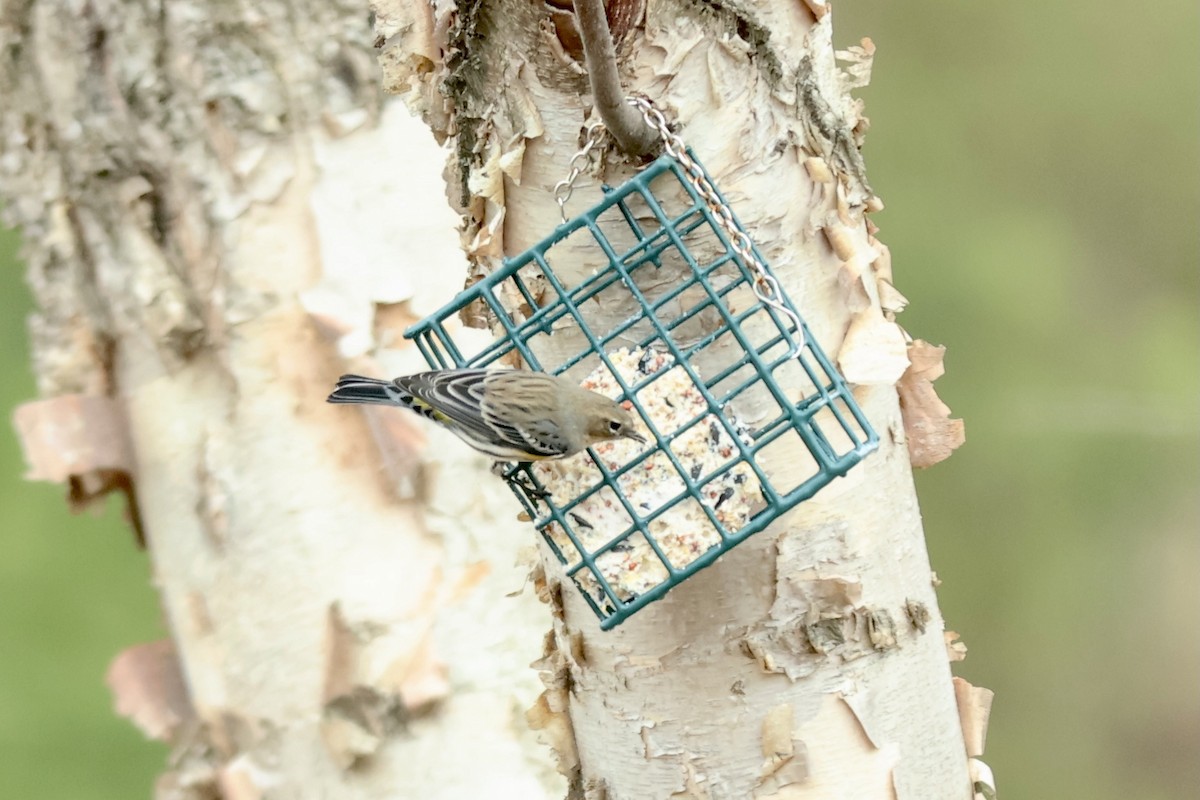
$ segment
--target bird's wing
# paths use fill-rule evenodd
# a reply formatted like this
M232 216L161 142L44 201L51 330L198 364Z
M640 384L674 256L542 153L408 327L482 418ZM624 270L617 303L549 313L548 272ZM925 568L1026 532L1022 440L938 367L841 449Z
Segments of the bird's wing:
M532 420L519 426L503 418L489 405L484 405L484 418L490 427L495 430L508 441L512 442L530 455L542 458L551 458L561 456L570 451L570 446L563 437L557 425L547 419Z
M473 429L481 428L480 407L484 393L483 382L489 373L485 370L441 370L399 377L393 381L398 387L412 396L414 409L433 420L443 424Z
M556 418L560 388L551 376L539 372L512 371L505 373L493 373L493 389L486 393L481 407L484 419L508 441L512 442L535 458L555 458L573 451ZM540 409L539 415L531 414L531 409Z
M428 372L396 379L396 384L413 396L413 409L448 427L477 449L496 458L522 460L539 457L543 458L561 455L566 449L540 441L534 432L527 433L489 410L485 401L485 380L496 372L487 370L463 369Z

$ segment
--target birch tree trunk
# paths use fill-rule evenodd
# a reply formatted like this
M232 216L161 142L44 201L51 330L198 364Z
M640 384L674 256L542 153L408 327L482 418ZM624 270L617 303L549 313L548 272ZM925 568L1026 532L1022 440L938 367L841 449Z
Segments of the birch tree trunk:
M932 392L930 381L940 373L940 350L908 340L893 318L906 302L892 285L890 259L865 215L882 207L868 186L858 147L867 122L848 91L869 78L870 42L834 61L828 5L818 2L697 3L686 0L618 0L607 4L625 90L644 94L675 121L779 275L823 347L835 357L883 441L880 451L787 516L610 633L601 632L586 604L545 553L544 565L555 626L541 666L547 689L529 719L545 730L574 797L613 800L656 798L966 798L973 794L967 757L980 754L976 725L965 744L910 470L944 458L961 439L961 428ZM560 221L551 188L564 177L590 117L589 89L572 16L563 4L505 0L477 3L376 0L385 82L455 148L447 169L451 199L465 217L463 242L475 274L484 274L546 236ZM559 280L572 287L594 268L594 253L554 262ZM611 151L591 185L621 183L637 169Z
M40 399L19 409L16 422L35 478L66 481L77 506L115 489L127 494L132 523L145 534L171 640L132 648L116 659L108 676L119 708L148 733L176 744L171 768L158 782L159 798L480 798L496 785L523 798L561 796L563 782L522 718L541 686L527 664L540 654L546 615L530 591L516 597L529 572L516 555L533 544L506 491L467 449L402 417L327 406L323 400L341 370L403 373L419 366L398 335L405 322L438 306L463 283L464 267L437 174L442 156L427 131L396 102L382 103L366 6L357 2L152 0L2 0L0 12L0 185L6 221L21 228L37 310L30 322Z

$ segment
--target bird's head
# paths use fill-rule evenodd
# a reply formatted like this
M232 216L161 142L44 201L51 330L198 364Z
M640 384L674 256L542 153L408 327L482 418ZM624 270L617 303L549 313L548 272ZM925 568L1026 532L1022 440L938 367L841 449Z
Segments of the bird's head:
M630 439L642 444L646 443L645 437L637 431L633 415L620 405L613 401L596 395L598 400L604 400L603 404L598 401L588 415L587 436L590 442L596 442L620 439Z

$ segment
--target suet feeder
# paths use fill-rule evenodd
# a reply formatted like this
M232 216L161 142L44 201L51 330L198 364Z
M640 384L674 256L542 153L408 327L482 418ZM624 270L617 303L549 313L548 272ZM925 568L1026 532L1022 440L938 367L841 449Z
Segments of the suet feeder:
M607 630L613 628L854 467L879 441L847 386L776 282L768 303L756 289L771 272L756 249L757 265L747 263L732 242L749 243L723 198L715 204L696 190L697 161L690 175L677 158L665 154L618 188L606 187L599 202L458 295L452 302L406 331L433 369L472 367L524 367L569 376L625 402L645 424L648 444L610 443L593 448L570 465L553 462L508 465L502 472L526 512ZM497 337L474 349L446 323L459 316L487 322ZM591 255L590 272L579 271Z

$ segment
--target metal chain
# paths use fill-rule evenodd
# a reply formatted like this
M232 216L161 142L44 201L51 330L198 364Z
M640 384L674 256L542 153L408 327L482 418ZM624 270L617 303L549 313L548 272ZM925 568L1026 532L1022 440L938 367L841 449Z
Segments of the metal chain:
M792 322L799 342L785 329L782 334L791 345L789 357L796 357L805 345L803 324L798 315L784 304L782 290L776 278L769 273L766 266L754 252L752 240L735 223L731 209L721 198L699 164L690 156L682 139L671 131L663 114L644 96L631 96L626 101L641 112L646 123L658 133L663 142L665 152L681 164L686 172L689 182L704 201L720 226L729 236L731 247L753 273L752 290L759 300ZM605 133L604 125L596 123L588 129L584 145L571 159L569 175L554 187L554 194L563 222L567 221L565 206L573 192L575 180L591 165L594 150Z
M561 219L565 223L567 219L565 205L573 194L574 184L583 171L590 167L593 157L592 152L602 139L606 128L601 124L597 123L588 128L583 147L573 156L569 164L570 169L567 177L555 185L553 192L556 201L559 206Z
M790 358L798 355L805 344L803 324L798 315L784 304L782 290L776 278L769 273L766 266L754 252L752 239L735 224L731 209L721 198L701 167L689 154L681 137L671 131L663 114L644 96L630 96L626 101L641 112L646 123L658 133L663 142L665 152L679 162L687 173L689 182L704 201L719 224L729 236L731 247L754 274L752 289L759 300L792 322L800 339L796 341L788 331L784 330L783 335L791 343Z

